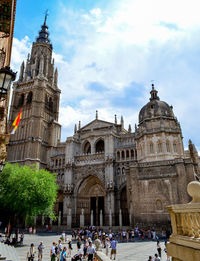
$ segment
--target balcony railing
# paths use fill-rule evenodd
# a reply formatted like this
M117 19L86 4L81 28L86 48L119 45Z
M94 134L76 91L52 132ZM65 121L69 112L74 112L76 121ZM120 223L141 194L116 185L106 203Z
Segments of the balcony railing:
M200 255L200 182L194 181L188 184L188 194L194 199L188 204L173 205L168 207L169 212L171 217L172 230L172 234L170 238L170 244L167 245L168 254L174 258L171 260L178 260L183 261L188 260L187 257L190 256L194 259L188 259L194 261L199 261Z
M75 157L75 164L82 164L90 162L91 163L96 163L104 161L105 157L105 154L103 153L96 153L94 154L87 154L76 156Z

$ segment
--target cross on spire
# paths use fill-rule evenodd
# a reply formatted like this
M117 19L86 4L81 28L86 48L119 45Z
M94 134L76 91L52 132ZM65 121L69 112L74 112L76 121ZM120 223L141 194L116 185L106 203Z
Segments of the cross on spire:
M46 25L47 16L50 15L48 13L48 9L46 9L45 14L44 26L45 25Z

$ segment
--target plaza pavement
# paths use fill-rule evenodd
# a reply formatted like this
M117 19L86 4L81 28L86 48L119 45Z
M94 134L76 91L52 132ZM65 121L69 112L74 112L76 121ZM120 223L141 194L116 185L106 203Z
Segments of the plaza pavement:
M155 253L157 253L156 242L148 241L141 241L141 242L119 243L117 245L117 256L116 260L119 261L147 261L149 256L150 255L154 256ZM60 235L57 235L49 233L50 234L46 233L37 235L31 235L25 234L24 241L24 246L15 248L20 259L20 261L24 261L26 260L26 256L29 249L31 243L34 243L36 252L40 241L43 241L45 246L43 257L43 261L50 261L50 249L53 241L58 242ZM162 261L166 261L166 256L163 250L164 248L164 242L161 242L162 252ZM75 254L77 249L76 244L77 243L73 243L73 248L72 252L73 256ZM71 235L67 235L67 238L71 238ZM37 258L36 257L35 261L39 260ZM69 257L67 260L71 260ZM109 255L110 253L110 248L109 250ZM104 248L103 251L105 251ZM37 253L36 256L37 257Z

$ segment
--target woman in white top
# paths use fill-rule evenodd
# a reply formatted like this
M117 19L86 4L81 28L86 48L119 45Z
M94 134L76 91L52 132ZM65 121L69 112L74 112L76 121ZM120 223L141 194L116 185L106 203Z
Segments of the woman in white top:
M33 242L30 246L30 249L28 253L27 252L27 257L28 261L34 261L35 253L36 253Z

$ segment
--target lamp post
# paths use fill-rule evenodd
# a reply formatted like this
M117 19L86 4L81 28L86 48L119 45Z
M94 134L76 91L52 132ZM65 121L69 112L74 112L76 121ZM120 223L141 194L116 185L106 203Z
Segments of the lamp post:
M7 66L5 67L0 69L0 99L5 97L7 94L10 88L11 82L15 80L16 76L16 72L15 74L10 68L10 67Z
M10 67L7 66L5 67L0 69L0 116L0 121L5 121L0 125L4 127L0 129L0 171L1 173L3 169L5 164L5 160L7 155L6 149L6 145L10 142L9 141L10 134L7 133L7 104L8 100L7 95L9 93L10 85L11 87L11 82L15 80L16 76L16 72L15 74L10 68Z

